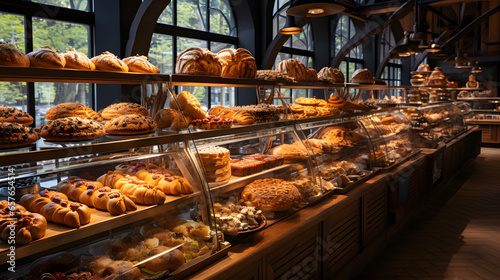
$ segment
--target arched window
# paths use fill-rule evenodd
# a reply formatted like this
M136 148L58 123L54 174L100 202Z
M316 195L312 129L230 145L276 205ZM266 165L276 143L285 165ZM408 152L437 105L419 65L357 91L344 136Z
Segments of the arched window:
M37 0L31 0L37 4L33 6L40 10L34 13L30 10L23 7L25 1L12 1L0 4L0 41L10 42L22 51L27 53L45 46L49 46L61 52L67 51L71 47L92 57L93 56L90 38L93 38L94 23L92 9L92 1L84 0L67 0L63 1ZM32 83L20 82L0 82L0 104L15 107L27 112L34 117L34 126L40 126L46 122L45 113L48 109L58 104L68 102L76 102L87 106L94 107L92 96L93 87L88 84L41 82ZM68 22L68 18L75 19ZM62 10L58 7L68 8Z
M310 24L307 24L302 27L304 31L298 34L292 35L285 43L275 59L274 68L282 61L291 58L293 58L303 63L303 64L314 68L314 64L313 60L314 52L312 33ZM273 38L279 34L279 30L285 26L286 20L286 11L290 5L290 1L284 0L275 0L273 11ZM303 89L286 89L283 94L291 96L293 100L298 97L309 97L313 90Z
M380 78L386 82L390 86L401 86L401 71L402 67L401 60L389 60L384 69ZM393 34L390 27L385 28L383 32L381 32L380 37L379 63L383 63L383 61L390 51L392 49L396 46L397 42L396 42ZM396 90L391 90L390 94L396 96L398 91Z
M335 41L335 56L342 48L356 33L355 27L352 21L348 16L342 15L338 20L336 27L334 39ZM339 68L344 74L346 78L346 82L350 82L352 74L356 69L360 69L364 68L363 55L362 46L360 45L355 48L349 52L349 53L340 64Z
M207 48L216 53L225 48L236 48L238 41L234 16L231 10L228 0L172 0L162 13L158 20L151 42L148 56L152 63L158 66L161 72L165 74L174 73L175 62L179 54L187 48L196 47ZM181 87L181 90L188 90L196 96L205 109L217 105L234 106L234 88L196 87Z

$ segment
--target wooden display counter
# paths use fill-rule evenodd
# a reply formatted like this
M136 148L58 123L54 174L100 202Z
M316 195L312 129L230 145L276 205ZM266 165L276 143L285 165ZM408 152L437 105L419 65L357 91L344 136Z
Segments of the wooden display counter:
M308 207L261 231L239 238L230 249L228 255L205 269L191 275L189 279L320 279L348 279L353 277L383 249L393 235L417 209L436 182L434 172L436 161L443 161L443 180L447 172L456 172L470 159L476 156L480 150L480 132L476 127L446 145L434 150L428 149L389 172L377 175L345 195L335 195L315 205ZM458 154L459 163L450 166L448 161L449 154Z
M482 143L493 144L500 144L500 121L496 120L475 120L473 121L469 121L468 124L472 124L478 126L482 133L482 140L481 138Z

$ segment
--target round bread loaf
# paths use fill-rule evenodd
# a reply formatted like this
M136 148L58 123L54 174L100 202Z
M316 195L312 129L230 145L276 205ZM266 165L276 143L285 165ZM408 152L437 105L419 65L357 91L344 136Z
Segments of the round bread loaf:
M94 70L97 68L96 67L92 61L87 57L87 55L81 52L76 51L74 48L70 48L70 50L64 52L63 55L66 61L65 69L66 68L82 70Z
M40 137L41 137L49 141L73 141L94 139L104 135L105 131L103 125L94 120L77 117L67 117L54 120L49 120L48 123L43 125L40 130Z
M218 55L214 54L207 49L195 47L193 48L189 48L183 51L177 58L175 69L175 73L180 74L205 75L220 76L222 71L222 67L219 61Z
M139 115L148 117L150 115L149 114L148 110L144 107L136 103L121 102L121 103L112 104L101 111L101 117L104 119L113 119L122 115Z
M49 109L46 113L46 120L53 120L61 118L72 117L78 117L96 120L101 120L101 117L92 109L81 104L75 103L61 103Z
M305 65L299 61L294 59L288 59L283 61L282 61L277 65L276 70L277 71L285 74L290 77L294 78L297 81L306 81L307 79L307 73L306 75L307 70Z
M121 135L131 135L142 134L152 132L157 129L157 125L155 121L148 117L143 116L139 115L123 115L113 119L109 121L105 124L105 129L108 134Z
M285 211L298 206L302 198L298 189L290 183L280 179L270 178L257 180L247 185L241 194L241 198L248 204L262 210L273 211Z
M127 65L115 55L107 51L99 55L94 57L90 60L95 64L97 70L103 71L122 72L128 72L129 70Z
M23 146L28 145L35 142L39 139L38 135L33 128L26 126L22 124L6 122L0 122L0 148L10 148Z
M352 75L351 83L373 83L374 81L373 77L368 69L364 68L366 69L357 69Z
M222 66L222 70L221 77L246 78L255 78L257 70L257 68L255 60L251 53L248 50L241 48L237 49L225 49L218 52L219 60Z
M314 68L307 66L306 67L306 78L305 80L310 82L314 82L318 81L318 76L317 72Z
M0 106L0 122L12 122L21 124L25 125L29 125L33 123L33 117L27 113L14 107L4 106Z
M30 65L30 61L28 57L28 56L11 44L6 42L0 42L0 65L16 67L29 67Z
M339 69L335 68L327 67L323 67L318 74L318 75L319 80L326 81L332 83L343 83L345 82L345 78L343 74Z
M44 68L55 68L57 69L65 67L66 63L64 56L49 46L44 47L29 53L27 55L29 58L31 67Z
M145 73L152 74L156 74L160 73L160 71L157 67L150 63L150 62L146 56L143 56L138 55L134 56L128 57L122 60L128 67L128 71L131 72Z

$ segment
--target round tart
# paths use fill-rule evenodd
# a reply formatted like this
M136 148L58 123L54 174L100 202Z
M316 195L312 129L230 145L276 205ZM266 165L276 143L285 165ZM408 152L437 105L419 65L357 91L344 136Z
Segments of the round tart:
M147 117L149 114L148 110L144 107L140 105L135 103L122 102L120 103L113 104L109 106L102 110L101 115L102 119L111 119L124 115L139 115Z
M101 117L92 109L81 104L75 103L61 103L49 109L46 113L46 120L54 120L62 118L71 117L78 117L96 120L101 120Z
M211 116L207 119L198 119L192 120L190 124L199 129L205 129L207 130L214 129L231 128L232 126L233 120L230 118L222 118L214 116Z
M67 141L88 140L97 138L104 135L105 131L103 125L96 121L84 118L76 117L69 117L53 120L49 120L48 123L43 125L40 130L40 136L46 140L53 141Z
M0 149L18 147L28 145L35 142L39 139L38 135L33 128L26 126L22 124L6 122L0 122Z
M33 123L33 117L27 113L14 107L2 106L0 106L0 122L12 122L21 124L25 125L29 125Z
M262 210L273 211L285 211L298 206L302 197L298 189L290 183L280 179L270 178L257 180L247 185L241 194L242 199L248 204Z
M157 129L157 125L155 121L148 117L137 115L123 115L113 119L109 121L105 124L105 129L108 134L119 135L132 135L149 133L154 131Z

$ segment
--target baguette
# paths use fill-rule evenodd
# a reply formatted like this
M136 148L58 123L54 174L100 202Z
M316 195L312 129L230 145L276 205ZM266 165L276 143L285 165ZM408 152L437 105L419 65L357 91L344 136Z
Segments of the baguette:
M121 194L131 197L130 198L133 202L141 204L150 205L158 204L159 205L165 203L166 196L164 192L155 188L155 187L141 180L134 176L126 175L125 177L120 171L116 170L114 171L110 171L100 177L96 180L100 182L105 186L107 186L113 189L117 189Z
M88 206L100 210L107 211L113 215L118 215L123 214L127 211L134 211L138 208L133 201L127 196L123 195L116 191L114 191L108 187L104 187L101 182L85 180L74 176L60 182L56 187L57 191L67 194L71 200L78 201Z
M71 202L63 198L67 196L62 193L44 190L37 194L36 193L26 194L21 197L20 204L27 208L30 211L38 213L45 217L48 221L65 225L71 227L79 227L90 222L91 218L91 214L89 208L84 204Z

